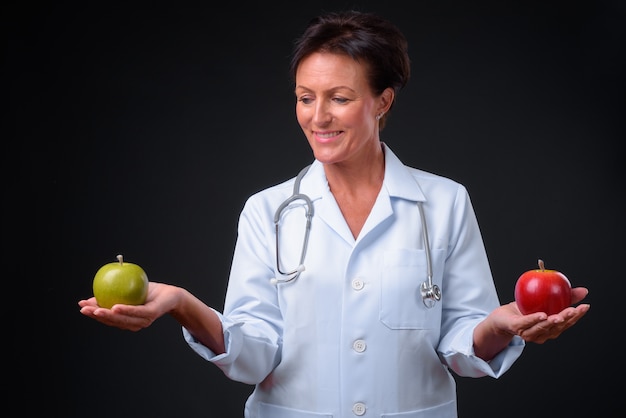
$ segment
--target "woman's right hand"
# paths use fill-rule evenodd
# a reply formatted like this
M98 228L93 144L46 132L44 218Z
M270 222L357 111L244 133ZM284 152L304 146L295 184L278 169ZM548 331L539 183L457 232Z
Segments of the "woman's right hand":
M79 301L80 313L106 325L132 331L137 331L149 327L155 320L174 309L180 297L182 289L174 286L156 282L149 282L148 292L146 302L142 305L127 305L119 304L115 305L109 309L100 307L98 305L95 297Z

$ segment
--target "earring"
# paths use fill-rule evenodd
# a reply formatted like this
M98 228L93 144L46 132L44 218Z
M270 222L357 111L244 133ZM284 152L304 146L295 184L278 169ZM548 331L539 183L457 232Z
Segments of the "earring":
M382 112L377 115L376 116L376 120L380 120L384 114L384 112Z

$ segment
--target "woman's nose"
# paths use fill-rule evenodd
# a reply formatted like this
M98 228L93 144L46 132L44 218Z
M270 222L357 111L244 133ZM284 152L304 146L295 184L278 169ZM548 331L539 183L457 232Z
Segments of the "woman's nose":
M319 125L321 125L328 124L332 119L332 115L327 106L323 104L320 104L316 106L314 116L314 122Z

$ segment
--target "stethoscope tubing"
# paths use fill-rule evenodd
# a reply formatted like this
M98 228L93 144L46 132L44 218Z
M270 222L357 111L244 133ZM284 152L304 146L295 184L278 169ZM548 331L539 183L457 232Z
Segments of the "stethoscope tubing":
M299 188L302 179L310 167L310 164L301 170L296 177L294 184L292 195L279 205L275 213L274 217L276 240L276 264L277 272L284 278L274 278L270 281L274 284L291 282L297 279L304 270L304 260L306 256L314 210L313 204L311 200L306 194L300 193ZM282 213L286 207L296 200L303 200L306 204L306 220L305 233L300 258L299 264L293 271L283 271L280 264L279 226ZM430 250L429 236L422 202L417 202L422 228L422 233L426 260L427 278L420 286L420 290L424 305L428 308L432 308L436 302L441 300L441 290L433 281L432 258Z

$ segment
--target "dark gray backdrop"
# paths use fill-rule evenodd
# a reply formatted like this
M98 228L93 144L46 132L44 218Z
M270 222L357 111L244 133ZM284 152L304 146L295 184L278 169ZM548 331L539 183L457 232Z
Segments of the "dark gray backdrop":
M5 335L21 367L11 385L22 410L45 408L49 415L64 417L240 417L250 387L226 379L216 367L202 360L184 344L179 326L168 316L138 334L108 328L78 314L77 300L91 296L91 282L97 269L120 254L144 267L150 279L181 285L221 310L240 208L249 194L292 176L312 157L295 119L292 86L286 71L292 42L310 18L322 11L352 7L388 16L408 35L413 66L412 79L400 96L382 137L406 163L454 178L469 187L503 303L512 300L515 279L543 257L548 267L562 270L574 284L590 287L591 312L574 328L544 345L529 345L522 357L502 379L458 379L460 417L598 416L600 410L624 411L623 403L605 377L621 378L623 370L618 339L623 324L616 308L623 290L621 268L624 224L622 215L624 114L624 5L616 1L550 2L425 2L329 2L234 4L207 6L164 5L145 8L125 4L24 6L4 12L7 40L3 65L8 94L7 133L3 158L6 186L4 229L6 280L12 282L4 317L19 332Z

